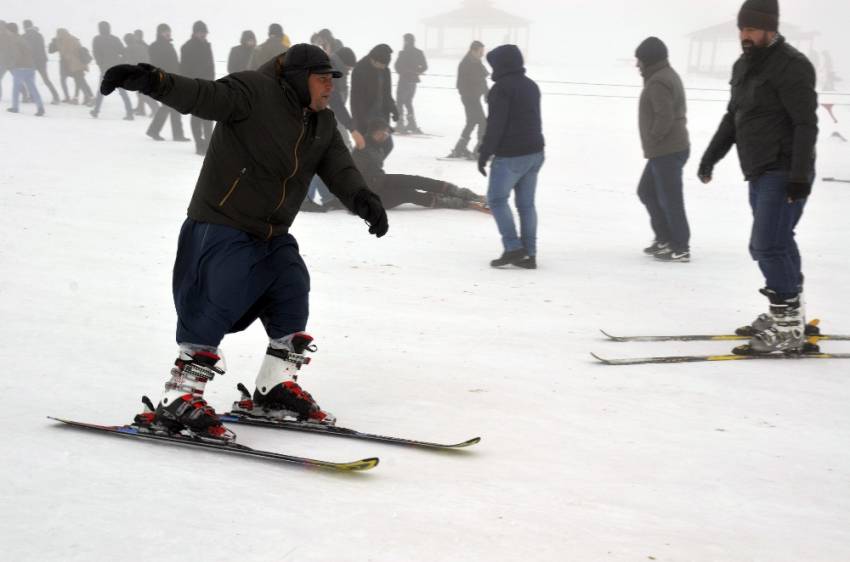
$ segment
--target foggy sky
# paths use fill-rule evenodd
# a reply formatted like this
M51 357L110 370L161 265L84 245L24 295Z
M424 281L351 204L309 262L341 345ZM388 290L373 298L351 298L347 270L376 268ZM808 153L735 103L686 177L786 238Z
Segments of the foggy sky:
M304 2L284 3L279 0L247 0L240 2L216 0L88 0L76 4L55 0L14 0L0 9L0 19L20 22L24 18L32 19L46 37L52 37L57 27L66 27L88 45L101 19L109 21L118 37L135 28L142 28L149 43L155 38L155 26L163 20L171 25L176 46L189 38L192 22L202 18L210 28L210 39L217 60L225 60L230 47L237 44L242 29L253 29L261 42L265 38L268 24L274 21L281 23L293 42L307 42L312 32L327 26L361 57L376 43L387 42L397 49L401 47L401 35L408 31L419 35L425 30L421 19L460 7L461 0L434 0L419 2L391 0L355 1L326 1L319 10ZM596 66L602 69L618 60L633 58L634 47L649 34L661 37L670 47L672 60L683 65L687 56L688 42L686 34L697 29L734 20L741 5L741 0L654 0L632 1L596 0L525 0L521 2L494 0L495 6L532 20L530 51L532 63L561 66L566 69ZM780 0L780 22L788 22L822 34L815 43L816 49L832 51L837 73L845 78L839 89L850 90L850 51L842 42L850 16L850 3L846 0ZM582 79L571 75L567 79Z

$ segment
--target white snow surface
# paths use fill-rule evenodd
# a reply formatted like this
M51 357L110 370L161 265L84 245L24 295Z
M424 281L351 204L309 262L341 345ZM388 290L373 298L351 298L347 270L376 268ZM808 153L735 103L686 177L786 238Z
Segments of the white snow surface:
M693 234L691 264L658 264L640 253L651 238L647 216L634 193L643 164L636 127L636 99L544 96L547 158L538 187L539 270L492 270L487 263L502 252L494 222L485 213L405 207L390 212L390 232L381 240L368 235L364 222L345 212L299 215L292 229L313 277L309 323L320 349L300 380L343 425L366 431L452 442L480 435L483 441L471 450L450 454L314 435L237 426L240 443L330 461L380 456L380 465L369 473L337 474L153 443L134 442L59 427L44 418L49 415L107 424L128 422L139 409L141 394L157 398L175 356L171 272L178 234L201 162L191 143L153 142L144 135L147 118L124 123L118 96L107 98L98 121L78 106L48 106L46 118L0 112L0 319L4 442L0 450L0 539L4 561L209 560L344 561L850 561L850 361L784 361L609 367L594 363L589 351L612 357L727 352L729 343L623 344L604 341L597 329L623 334L727 332L765 310L760 273L746 251L751 220L746 189L733 151L717 168L715 183L705 187L695 179L697 163L724 110L724 103L691 101L689 114L693 151L685 172L686 201ZM809 316L822 318L824 332L850 332L849 185L818 181L797 232L805 268ZM452 147L461 126L462 110L454 90L421 87L417 97L420 125L440 138L398 138L387 169L439 177L484 193L487 184L472 164L436 161ZM223 342L229 372L208 385L208 399L221 411L231 406L237 382L252 383L265 349L266 335L259 324ZM850 179L850 146L828 137L837 126L822 112L818 174ZM850 107L835 107L846 137ZM634 69L623 67L620 79L639 85ZM823 342L824 350L850 351L848 344ZM725 93L692 92L692 97L727 98Z

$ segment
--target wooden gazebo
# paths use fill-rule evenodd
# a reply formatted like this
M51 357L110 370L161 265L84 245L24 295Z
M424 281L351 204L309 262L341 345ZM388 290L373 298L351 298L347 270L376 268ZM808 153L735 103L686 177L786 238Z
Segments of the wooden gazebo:
M730 21L725 23L698 30L689 34L690 44L688 59L688 73L723 78L729 78L733 62L740 56L741 50L736 21ZM781 23L779 32L791 43L806 55L814 51L814 39L820 34L816 32L806 32L797 26Z
M461 7L452 11L427 18L422 21L425 26L424 49L431 56L455 56L465 53L474 39L484 43L488 50L501 44L510 43L515 44L528 56L529 33L531 21L495 8L491 0L464 0Z

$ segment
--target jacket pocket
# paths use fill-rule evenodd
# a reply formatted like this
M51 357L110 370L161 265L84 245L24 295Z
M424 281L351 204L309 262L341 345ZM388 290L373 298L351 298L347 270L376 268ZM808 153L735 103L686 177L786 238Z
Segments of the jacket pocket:
M221 207L227 202L236 190L242 178L248 169L243 167L238 175L231 184L226 192L220 201L219 200L218 206Z

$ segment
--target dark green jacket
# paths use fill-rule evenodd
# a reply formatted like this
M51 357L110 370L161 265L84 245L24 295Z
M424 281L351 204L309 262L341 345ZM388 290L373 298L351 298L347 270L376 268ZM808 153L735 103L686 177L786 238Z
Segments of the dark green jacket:
M679 76L666 59L644 69L645 83L639 102L639 128L645 158L654 158L684 151L690 147L687 125L687 109L684 86Z
M727 111L702 160L712 165L724 157L734 143L737 147L741 166L746 179L753 179L770 170L785 170L790 172L790 182L810 182L814 174L815 148L818 132L816 111L818 106L815 84L815 69L807 58L780 36L775 44L767 49L757 61L752 61L743 55L734 65L731 83L731 97Z
M277 57L264 65L259 70L238 72L215 81L196 79L165 73L158 89L151 96L181 112L217 122L188 211L188 216L194 220L232 226L264 239L287 233L305 197L311 178L317 173L332 192L351 210L355 194L366 186L339 134L332 110L313 112L302 107L293 88L278 75Z

